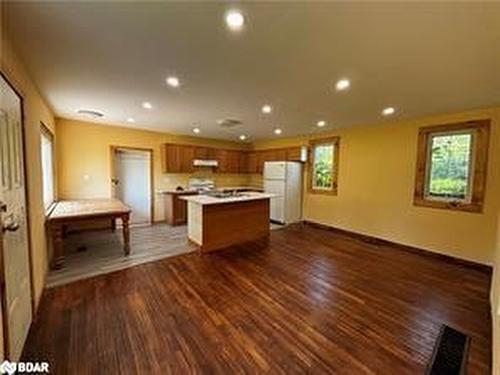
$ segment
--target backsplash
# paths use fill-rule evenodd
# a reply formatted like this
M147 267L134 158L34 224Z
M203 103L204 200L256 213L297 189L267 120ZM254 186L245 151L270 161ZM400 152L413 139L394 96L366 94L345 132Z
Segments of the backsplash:
M179 186L186 188L188 184L188 180L191 178L210 179L214 180L216 187L239 186L262 186L262 178L257 177L261 175L245 174L222 174L214 173L208 170L206 171L200 171L189 174L185 173L186 174L163 174L160 185L157 189L163 190L163 189L167 190L174 189ZM256 184L252 182L258 182L260 179L260 183Z

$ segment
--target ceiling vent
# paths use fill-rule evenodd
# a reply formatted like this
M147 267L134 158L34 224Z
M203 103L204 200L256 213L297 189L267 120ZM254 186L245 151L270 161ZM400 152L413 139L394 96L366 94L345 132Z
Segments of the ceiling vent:
M104 116L103 113L97 111L84 109L81 109L77 111L78 114L85 115L94 118L100 118Z
M226 119L219 120L217 121L220 126L226 128L231 128L242 124L242 121L241 121L237 119L226 118Z

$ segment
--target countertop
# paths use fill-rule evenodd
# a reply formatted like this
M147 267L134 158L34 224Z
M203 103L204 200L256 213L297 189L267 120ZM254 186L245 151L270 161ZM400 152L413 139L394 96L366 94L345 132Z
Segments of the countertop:
M263 187L251 186L223 186L216 189L217 190L228 191L232 191L236 190L237 191L241 191L245 190L250 191L262 192L264 190Z
M181 190L169 189L171 190L166 189L168 190L159 190L158 189L157 194L172 194L179 195L192 194L196 194L198 193L197 190L191 189Z
M198 195L184 196L179 198L196 204L205 205L219 204L234 203L256 200L265 199L269 199L276 196L275 194L271 194L255 192L246 192L241 196L234 196L223 198L219 198L207 195Z
M221 191L246 191L244 190L251 191L255 191L259 192L263 191L263 187L249 186L221 186L223 187L218 187L214 190ZM193 189L178 190L172 189L166 189L162 190L157 190L156 194L174 194L178 195L189 194L193 194L197 193L197 190Z

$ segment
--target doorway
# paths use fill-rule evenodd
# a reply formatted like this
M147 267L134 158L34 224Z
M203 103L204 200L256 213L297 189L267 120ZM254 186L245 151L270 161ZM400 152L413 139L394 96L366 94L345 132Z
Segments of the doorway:
M2 357L15 361L19 359L24 345L33 316L32 303L32 290L30 270L29 231L27 214L28 209L25 186L25 166L23 134L23 108L22 98L13 88L2 74L0 74L0 280L2 335Z
M150 224L153 220L153 189L152 172L153 164L152 155L152 150L148 149L144 149L112 146L112 151L112 192L113 196L131 207L132 211L131 216L131 225L139 225Z

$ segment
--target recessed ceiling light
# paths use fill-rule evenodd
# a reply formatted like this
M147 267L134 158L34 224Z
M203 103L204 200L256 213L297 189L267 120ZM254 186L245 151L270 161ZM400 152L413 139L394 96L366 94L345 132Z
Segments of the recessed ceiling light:
M395 113L395 108L393 107L387 107L382 110L382 115L387 116L389 116Z
M272 112L272 108L271 106L266 104L266 105L263 106L261 110L263 114L268 114Z
M132 123L136 122L135 121L135 119L133 118L127 118L127 122Z
M201 132L200 128L196 127L194 129L193 127L193 131L195 134L199 134Z
M180 86L180 82L178 78L174 76L171 76L166 79L166 83L170 86L176 88Z
M278 135L282 134L282 130L279 128L278 128L274 130L274 132L277 136Z
M350 86L350 81L347 79L340 79L336 84L335 86L337 91L342 91L348 89Z
M247 137L246 136L246 135L243 134L239 136L239 139L243 141L244 139L245 141Z
M94 110L84 109L80 109L76 111L79 114L84 115L95 118L99 118L104 116L104 114L100 112Z
M148 109L152 109L153 107L151 103L149 102L143 102L142 105L143 108Z
M245 20L244 16L243 15L240 11L236 10L232 10L228 12L227 11L225 18L226 23L228 27L232 30L241 30L243 27Z
M321 120L317 122L317 126L320 127L324 127L326 125L326 121L322 120Z

